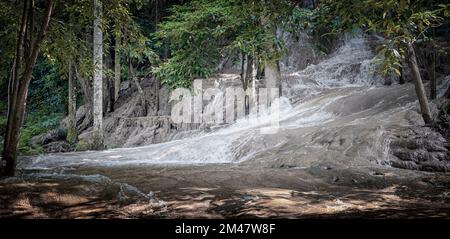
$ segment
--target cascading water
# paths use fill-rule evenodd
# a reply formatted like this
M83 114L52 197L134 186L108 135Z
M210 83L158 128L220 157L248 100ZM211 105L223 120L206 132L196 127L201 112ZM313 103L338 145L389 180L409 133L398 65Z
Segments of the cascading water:
M59 168L110 167L164 164L204 164L227 163L247 163L265 166L277 164L289 164L297 166L308 166L324 161L342 162L347 165L368 165L370 159L376 159L387 152L386 145L379 143L380 130L408 123L405 114L415 105L411 86L398 86L384 87L377 84L379 80L374 73L373 55L364 37L356 37L348 41L328 59L316 65L312 65L304 70L283 76L283 96L280 100L279 129L275 134L261 134L261 129L269 125L273 116L269 114L259 118L240 119L234 124L216 131L189 138L158 144L135 148L114 149L98 152L71 153L41 156L23 167L28 168L54 169Z

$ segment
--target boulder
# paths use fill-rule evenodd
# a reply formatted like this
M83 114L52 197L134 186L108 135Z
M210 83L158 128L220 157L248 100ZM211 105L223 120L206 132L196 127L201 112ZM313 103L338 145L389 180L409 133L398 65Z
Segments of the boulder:
M439 172L446 172L450 171L450 155L448 142L440 133L429 127L411 127L411 128L404 130L395 133L395 137L391 140L390 149L392 156L389 160L389 164L394 167L415 170Z
M73 148L68 142L64 141L56 141L44 145L43 147L45 152L48 153L56 153L73 151Z
M48 144L57 141L63 141L66 139L67 135L67 129L61 127L56 129L55 129L45 133L32 137L30 141L30 146L34 148Z

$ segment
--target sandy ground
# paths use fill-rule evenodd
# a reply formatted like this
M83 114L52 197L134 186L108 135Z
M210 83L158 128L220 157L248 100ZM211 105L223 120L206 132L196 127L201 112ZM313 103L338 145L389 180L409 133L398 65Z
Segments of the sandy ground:
M24 172L19 177L0 180L0 217L5 218L450 218L450 174L425 173L413 171L377 167L356 169L334 168L325 166L305 168L258 168L247 165L209 165L207 166L168 166L117 168L94 168L64 172L79 175L102 175L99 180L87 180L78 176L62 178L50 176L37 176L30 172Z

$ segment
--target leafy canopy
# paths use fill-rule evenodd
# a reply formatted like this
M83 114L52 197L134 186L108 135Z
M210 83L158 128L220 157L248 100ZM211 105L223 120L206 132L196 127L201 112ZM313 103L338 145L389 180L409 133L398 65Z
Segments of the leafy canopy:
M172 87L189 87L193 79L199 77L207 77L215 73L219 61L225 57L240 54L246 54L266 60L273 60L280 57L280 51L269 51L269 46L281 46L281 42L277 39L275 25L287 16L294 6L287 1L281 0L274 1L234 0L194 0L187 4L175 6L171 9L171 15L159 26L159 30L155 33L155 37L160 47L167 46L170 51L170 57L164 61L157 67L153 67L153 73L165 83Z
M418 0L343 0L339 1L325 0L321 2L320 8L324 9L323 19L325 23L333 23L333 27L332 31L337 32L350 29L357 27L365 30L382 34L384 38L384 42L379 50L379 55L381 58L385 75L393 72L400 76L401 62L407 54L407 46L415 43L428 40L430 36L430 29L438 26L443 22L444 18L449 16L449 5L440 4L440 1Z

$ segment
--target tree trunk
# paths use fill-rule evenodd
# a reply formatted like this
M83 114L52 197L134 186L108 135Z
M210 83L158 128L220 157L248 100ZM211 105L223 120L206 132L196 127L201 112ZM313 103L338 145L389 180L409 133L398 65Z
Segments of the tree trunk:
M84 103L86 104L90 104L91 109L92 108L93 96L93 91L92 86L90 81L81 75L76 65L74 65L74 70L76 79L77 79L81 86L81 88L83 95Z
M434 100L435 99L437 98L437 87L436 76L435 72L436 58L434 50L434 46L433 48L433 52L431 54L430 58L431 58L427 68L428 74L430 81L430 99Z
M117 33L115 40L114 67L114 98L116 102L119 96L121 76L121 70L119 49L121 44L121 38Z
M277 60L266 60L264 63L264 74L265 86L270 93L272 88L278 88L279 92L279 96L281 96L281 74L280 70L279 61ZM275 47L272 43L268 43L266 47L266 51L271 54L275 54L277 52L276 45ZM261 24L264 26L270 25L269 21L265 15L261 19ZM275 36L276 38L276 28L275 26L271 26L271 30L272 32Z
M17 95L19 87L19 73L22 66L23 51L26 32L27 31L28 7L28 2L24 1L21 24L20 30L19 30L15 56L13 64L13 68L11 76L8 87L8 105L7 122L5 134L4 145L3 157L0 166L2 169L0 172L2 175L11 176L14 174L17 146L15 146L12 138L15 125L14 124L15 120L14 118L17 110L16 105Z
M229 61L230 59L230 57L226 56L228 57L226 57L223 59L222 60L219 64L217 68L217 72L221 72L220 73L222 72Z
M114 110L115 96L115 88L114 90L115 81L114 77L106 76L105 75L106 79L103 83L104 83L103 93L104 107L104 111L102 112L113 112ZM115 70L114 69L114 60L113 58L115 53L113 47L109 47L108 50L109 50L107 54L104 58L105 58L106 64L103 66L107 69Z
M86 109L87 107L86 112L84 116L84 118L82 118L82 122L77 122L77 132L81 132L85 130L90 127L93 120L93 116L92 112L93 106L93 90L91 84L89 80L81 76L78 70L77 66L74 66L75 75L77 79L80 83L83 93L84 102Z
M253 79L253 60L252 56L244 54L242 54L241 71L241 79L243 86L243 90L246 92L244 104L245 104L245 115L249 115L250 113L250 98L248 94L247 95L247 91Z
M159 115L160 107L160 95L161 85L159 79L158 80L155 76L154 81L155 79L155 95L156 103L156 107L155 111L157 115Z
M141 100L141 105L143 110L142 115L143 116L147 116L147 104L144 92L137 77L134 74L133 68L131 60L129 62L129 66L130 76L135 84L137 88L139 96Z
M258 107L258 99L257 82L256 84L257 76L257 70L258 70L256 57L246 54L242 54L241 71L241 80L243 85L243 89L245 93L244 108L244 112L246 116L253 113L257 113Z
M69 62L68 79L68 122L67 141L71 144L72 144L76 143L77 139L77 130L76 125L77 127L76 116L76 86L73 75L72 76L73 68L72 61Z
M274 62L265 62L265 67L264 71L265 79L265 86L268 90L270 93L270 89L274 88L278 88L279 92L279 96L281 96L281 74L278 60Z
M147 106L147 104L144 92L141 86L138 78L134 76L133 78L134 82L137 87L141 101L142 111L143 109L142 116L147 116L148 111Z
M432 100L437 98L437 91L436 72L436 68L435 70L436 64L436 53L435 44L433 40L432 42L432 44L431 63L429 71L430 77L430 86L431 88L430 93L430 97ZM435 30L433 27L433 39L435 38Z
M247 55L243 54L241 54L241 72L240 77L243 87L244 92L246 90L247 90L246 78L246 74L247 70L246 71L247 63L246 65Z
M399 70L400 70L399 83L401 85L405 84L405 81L403 69L403 65L402 65Z
M103 98L103 115L107 112L111 112L113 111L114 95L114 79L108 75L104 75L103 78L103 92L102 90ZM106 69L113 69L113 58L112 60L113 54L112 52L113 48L109 46L105 53L105 49L103 49L104 51L103 64L104 62L103 68Z
M93 127L93 149L99 149L103 148L103 94L103 33L101 28L102 20L102 4L101 0L94 0L94 17L95 15L94 24L94 32L93 36L94 48L94 88L93 111L93 116L94 120Z
M154 6L153 8L154 12L154 21L155 31L159 30L158 29L158 25L160 18L159 10L160 8L160 0L153 0Z
M434 56L429 70L430 78L430 99L434 100L435 99L437 98L437 84L435 75L435 63Z
M46 36L52 12L53 12L53 0L48 0L45 14L42 19L42 23L39 34L38 36L34 37L34 34L27 34L27 31L33 31L34 29L26 26L27 21L31 25L32 23L27 20L27 14L32 14L33 10L28 11L26 6L28 2L24 2L24 9L21 26L19 33L14 67L15 67L14 73L10 83L10 93L8 105L8 118L5 137L2 161L2 167L4 164L4 170L1 170L1 174L5 176L13 176L15 172L17 154L21 128L23 123L26 106L26 101L28 90L32 77L33 70L37 60L41 45ZM31 41L29 48L25 51L22 51L25 42L24 38L28 35ZM21 67L24 67L23 73L19 76ZM26 60L22 65L22 58ZM34 7L32 3L30 7ZM24 52L27 53L23 56Z
M411 69L414 81L416 93L420 104L420 108L421 112L424 122L428 125L432 124L432 120L431 113L428 101L425 90L417 63L416 56L413 46L411 45L412 44L408 45L408 52L410 69Z
M114 112L115 106L115 91L114 87L115 81L113 78L108 78L108 87L107 85L109 99L108 100L109 105L108 112Z
M258 58L256 59L255 60L255 64L254 64L256 68L256 79L260 80L262 79L264 74L265 74L264 71L264 66L261 65L261 60L262 59Z
M6 166L2 172L2 176L14 176L16 164L17 153L20 136L20 130L22 126L23 121L23 117L25 110L25 102L22 104L16 105L15 108L10 110L7 124L6 134L2 159L6 163L2 165ZM12 120L9 119L12 118Z

